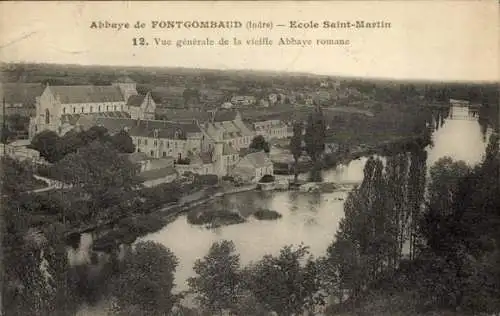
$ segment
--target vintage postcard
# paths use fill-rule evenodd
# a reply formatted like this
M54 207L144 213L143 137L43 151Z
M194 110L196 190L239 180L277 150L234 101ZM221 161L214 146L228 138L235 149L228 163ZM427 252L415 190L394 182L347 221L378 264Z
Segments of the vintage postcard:
M91 316L236 315L240 316L357 315L500 315L499 60L499 4L495 0L475 1L95 1L0 2L1 199L0 236L1 316Z

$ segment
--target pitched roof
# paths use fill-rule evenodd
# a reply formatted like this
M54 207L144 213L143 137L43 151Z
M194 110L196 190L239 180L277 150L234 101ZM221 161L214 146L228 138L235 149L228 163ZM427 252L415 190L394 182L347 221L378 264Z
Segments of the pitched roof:
M150 159L148 155L142 152L133 152L135 153L125 154L127 158L131 163L135 164L139 163L143 161L146 161Z
M134 106L139 107L143 103L145 96L146 95L131 95L127 101L127 105L130 106Z
M31 145L31 141L28 139L21 139L14 141L8 144L11 146L16 147L26 147L30 145Z
M126 118L121 118L101 117L96 117L94 121L95 122L94 126L101 126L105 127L108 131L108 132L112 134L117 133L127 128L129 130L133 128L137 123L137 121L132 119Z
M190 121L197 120L201 122L209 121L210 117L209 113L205 111L197 111L181 109L167 108L161 108L157 110L158 114L165 115L168 120L174 120L178 121L183 120Z
M157 130L157 138L165 138L172 139L176 138L181 139L186 139L189 134L194 133L201 133L200 129L197 124L191 123L183 123L167 121L157 120L143 120L139 121L136 121L137 123L129 132L131 136L150 137L154 137Z
M232 146L226 143L224 143L223 150L223 155L235 155L240 153Z
M149 167L151 170L155 170L165 168L171 166L169 167L173 167L175 158L171 157L164 157L162 158L150 159L150 163Z
M214 122L218 122L233 121L235 120L237 115L238 115L238 111L232 110L218 110L214 112L213 120Z
M53 93L56 98L59 97L62 104L81 103L91 103L114 102L123 102L124 98L118 86L95 86L87 85L85 86L48 86L47 88Z
M272 162L268 155L261 151L259 152L254 152L247 155L243 158L245 160L252 164L255 167L260 167L272 164Z
M77 125L81 126L85 130L90 128L94 126L102 126L106 128L110 134L119 132L125 128L129 128L133 127L136 123L136 121L126 117L101 116L103 113L95 113L93 114L75 114L64 116L63 115L63 119L67 119L70 124L73 120L75 122L71 125Z
M21 83L0 83L0 99L5 98L6 105L13 104L22 104L28 107L34 107L36 102L36 97L39 97L43 92L45 88L42 84Z
M164 167L166 168L155 169L144 171L142 172L138 175L140 179L144 181L160 179L168 176L171 175L177 174L176 168L172 167Z
M122 76L118 78L115 82L118 83L135 83L135 81L133 81L130 77L126 76Z

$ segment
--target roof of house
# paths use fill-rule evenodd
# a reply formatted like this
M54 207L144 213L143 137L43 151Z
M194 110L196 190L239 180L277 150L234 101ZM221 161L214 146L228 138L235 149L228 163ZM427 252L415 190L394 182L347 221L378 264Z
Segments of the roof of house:
M223 150L223 155L235 155L240 153L232 146L226 143L224 143Z
M211 164L212 162L212 157L210 153L206 152L202 152L202 153L190 155L189 157L191 166L192 165Z
M239 112L234 110L216 110L213 116L213 121L215 122L219 122L234 121L236 118Z
M135 153L125 154L127 158L131 163L135 164L139 163L143 161L146 161L151 159L148 155L142 152L133 152Z
M172 157L164 157L162 158L150 159L150 163L149 167L152 171L153 170L164 168L171 166L173 167L174 161L175 159Z
M135 81L133 81L130 77L126 76L122 76L118 78L115 82L118 83L135 83Z
M140 179L144 181L153 180L164 178L168 176L178 174L175 168L170 166L158 169L154 169L141 172L138 176Z
M196 111L183 109L165 108L156 109L158 113L166 116L168 120L175 120L177 121L182 120L186 120L192 121L197 120L202 122L209 121L210 117L209 113L205 111Z
M86 85L84 86L48 86L47 88L53 93L56 98L59 97L61 103L64 104L93 103L112 102L121 102L125 101L120 89L116 86L98 86Z
M265 166L272 165L272 161L271 160L267 154L261 151L259 152L255 152L247 154L243 159L251 164L256 168Z
M100 112L95 114L84 114L80 115L76 114L79 118L76 123L84 129L88 129L94 126L101 126L106 128L110 134L119 132L126 128L130 129L136 125L137 121L129 118L100 116Z
M127 101L127 105L130 106L134 106L138 107L142 105L143 102L145 97L147 96L143 95L140 95L140 94L138 95L134 95L130 96L128 100Z
M187 139L187 134L194 133L201 133L201 131L197 124L191 123L183 123L167 121L155 120L142 120L137 122L135 126L131 128L129 132L131 136L150 137L154 137L156 132L158 138L179 139Z
M35 106L36 101L36 97L39 97L43 92L45 88L42 84L20 83L0 83L0 99L5 99L5 104L22 104L31 107Z
M25 147L31 145L31 141L28 139L21 139L14 141L8 144L11 146L16 147Z

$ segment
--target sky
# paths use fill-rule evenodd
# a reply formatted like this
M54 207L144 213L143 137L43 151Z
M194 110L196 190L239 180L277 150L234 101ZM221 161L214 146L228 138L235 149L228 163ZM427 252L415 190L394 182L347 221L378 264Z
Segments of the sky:
M0 62L42 62L46 63L151 66L224 69L246 69L301 72L345 76L448 81L499 81L499 17L498 2L494 0L472 1L333 1L313 2L274 1L233 2L229 1L209 2L145 2L0 2ZM151 22L160 20L210 21L214 20L265 21L273 23L273 29L151 29ZM154 38L176 41L186 39L204 39L208 37L217 42L222 38L257 39L266 37L275 43L270 46L236 46L192 47L158 46L154 44ZM386 21L391 23L391 28L375 29L289 29L289 21L316 21L322 26L323 21ZM90 29L93 21L106 21L116 23L130 22L132 29ZM309 47L275 45L281 37L312 40L314 44ZM349 46L316 46L317 39L349 39ZM132 46L133 37L144 37L149 46ZM145 29L136 29L132 27L138 20L147 24Z

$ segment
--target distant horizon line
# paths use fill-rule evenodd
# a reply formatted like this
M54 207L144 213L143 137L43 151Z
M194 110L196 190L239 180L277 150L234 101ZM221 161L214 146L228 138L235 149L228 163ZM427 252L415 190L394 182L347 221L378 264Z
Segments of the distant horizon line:
M21 65L25 64L34 65L61 66L67 66L84 68L87 67L124 68L130 68L134 69L138 68L147 69L163 69L167 70L171 69L200 71L233 72L244 71L265 74L265 73L277 75L293 75L298 76L321 77L341 79L346 80L350 80L394 82L430 83L437 84L496 84L500 83L500 78L495 80L485 80L441 79L417 78L375 77L377 76L361 76L341 74L329 74L304 71L275 70L269 69L228 68L207 68L175 66L152 66L130 65L124 65L120 64L116 65L110 64L87 64L65 63L44 62L26 61L18 61L6 62L0 61L0 65Z

